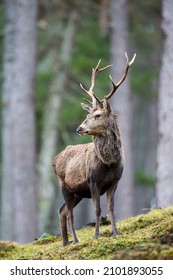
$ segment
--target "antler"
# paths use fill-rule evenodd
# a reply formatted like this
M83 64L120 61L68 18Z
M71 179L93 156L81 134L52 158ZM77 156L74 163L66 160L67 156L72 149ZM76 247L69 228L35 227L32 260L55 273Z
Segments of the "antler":
M121 84L122 84L126 77L128 72L129 67L131 66L135 59L136 55L136 52L134 55L131 61L129 61L129 59L126 52L125 51L126 63L126 68L123 76L120 81L116 84L114 82L111 76L109 76L113 85L113 88L109 94L104 97L106 100L110 99Z
M96 96L93 91L95 82L95 78L98 73L106 69L111 66L113 65L109 65L103 68L100 68L99 70L99 64L100 66L101 59L100 59L96 67L92 69L91 81L91 85L89 89L90 90L86 90L81 83L80 86L84 92L88 94L92 99L92 102L88 101L89 100L83 99L92 105L92 107L96 107L96 102L98 101L100 105L101 102Z

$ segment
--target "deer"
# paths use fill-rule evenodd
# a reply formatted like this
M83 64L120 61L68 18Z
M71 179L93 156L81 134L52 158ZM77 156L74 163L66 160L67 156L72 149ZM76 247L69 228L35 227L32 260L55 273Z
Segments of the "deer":
M91 101L84 98L85 103L81 103L82 108L88 113L85 120L80 124L76 131L80 136L91 135L92 137L92 142L84 144L71 145L67 146L64 150L54 157L52 163L65 202L62 205L59 210L59 219L62 238L64 247L69 243L67 227L67 221L71 230L74 244L79 241L75 232L73 212L74 207L84 198L92 198L95 208L95 212L96 218L94 238L98 238L100 234L99 229L101 213L100 196L106 193L107 199L107 206L109 213L111 228L111 234L116 237L118 234L115 221L114 206L114 195L119 181L122 175L124 166L124 153L120 130L118 122L118 116L112 112L112 110L108 100L112 97L118 88L124 81L128 73L129 68L135 60L136 54L135 54L130 62L126 52L125 54L126 60L126 67L123 76L118 83L114 82L111 76L109 76L113 87L111 91L100 100L93 91L94 89L96 75L112 65L108 65L103 68L99 68L101 60L98 63L92 70L90 90L86 90L81 83L80 85L81 89L91 98Z

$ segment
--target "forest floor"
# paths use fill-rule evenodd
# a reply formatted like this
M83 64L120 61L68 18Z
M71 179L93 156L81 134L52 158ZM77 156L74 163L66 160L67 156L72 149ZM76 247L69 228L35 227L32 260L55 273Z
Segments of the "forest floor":
M145 214L130 218L117 223L117 227L119 232L119 237L112 237L110 234L110 225L100 225L100 232L101 235L99 239L93 239L94 230L94 226L86 227L76 232L80 242L76 244L71 243L63 248L61 237L47 235L32 243L22 245L12 242L8 242L0 241L0 259L19 260L75 260L108 259L130 259L134 260L138 259L147 259L151 260L156 259L161 259L173 260L173 206L165 209L157 209ZM72 240L71 235L69 240Z

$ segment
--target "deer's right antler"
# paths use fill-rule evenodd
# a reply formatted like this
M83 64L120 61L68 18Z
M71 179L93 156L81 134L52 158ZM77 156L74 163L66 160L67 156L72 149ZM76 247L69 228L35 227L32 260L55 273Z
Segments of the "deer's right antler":
M99 64L100 66L101 58L99 61L96 67L92 69L91 81L91 85L89 89L90 90L86 90L81 83L80 86L84 92L90 96L92 100L92 102L91 102L84 98L84 100L90 104L94 109L96 106L97 100L100 105L101 105L105 99L108 100L110 99L121 84L122 84L126 77L128 73L129 67L131 66L135 59L136 55L136 52L134 55L131 61L129 61L129 59L126 52L125 51L126 63L126 68L123 76L117 84L116 85L111 76L109 76L113 85L113 88L110 93L105 96L103 100L99 100L99 98L95 95L93 91L95 83L95 79L97 74L111 66L113 65L109 65L99 69Z
M98 101L100 105L101 102L94 93L93 91L95 83L95 78L97 74L111 66L113 65L109 65L103 68L100 68L99 70L99 64L100 66L101 59L100 59L96 67L92 69L91 81L91 85L89 89L90 90L86 90L81 83L80 86L84 92L88 94L92 99L92 102L89 101L85 99L85 101L86 101L92 105L92 107L96 107L96 102Z

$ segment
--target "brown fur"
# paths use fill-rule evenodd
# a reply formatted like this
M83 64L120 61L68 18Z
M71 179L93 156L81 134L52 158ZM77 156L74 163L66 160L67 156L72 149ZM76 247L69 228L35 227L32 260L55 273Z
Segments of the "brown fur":
M81 84L81 87L85 93L91 97L92 101L93 102L87 101L91 105L81 104L83 108L89 114L77 130L78 135L93 135L93 142L88 144L69 146L67 148L54 158L52 164L59 182L65 202L59 209L59 217L64 246L68 243L67 224L67 220L72 231L74 243L78 242L74 227L73 216L73 208L85 197L92 198L95 206L96 219L95 238L99 237L99 224L101 212L100 201L100 196L106 192L107 198L107 204L111 222L113 236L118 235L115 223L114 208L114 194L117 187L117 184L122 174L124 162L124 157L117 116L112 113L108 101L123 82L127 76L128 70L135 59L136 53L130 62L126 53L126 68L123 76L116 85L110 76L113 87L112 91L101 100L97 98L93 91L96 75L110 66L110 65L100 69L99 70L100 60L95 68L92 69L91 82L90 90L86 90ZM98 101L99 105L96 104Z
M73 215L72 211L76 204L84 197L92 198L95 204L96 208L97 223L95 237L98 237L99 233L99 220L101 211L100 206L100 195L107 192L109 212L111 212L110 216L112 225L112 231L114 235L117 235L117 231L115 225L115 220L113 212L113 198L117 183L121 176L123 168L123 151L120 134L118 123L117 116L108 111L104 108L98 106L88 114L86 120L80 125L80 134L83 135L88 134L93 135L93 141L92 143L69 146L63 151L61 153L54 157L52 164L59 181L65 201L59 211L61 228L63 239L63 244L66 245L68 241L66 221L67 217L71 227L74 239L74 243L78 241L75 232L73 222Z

